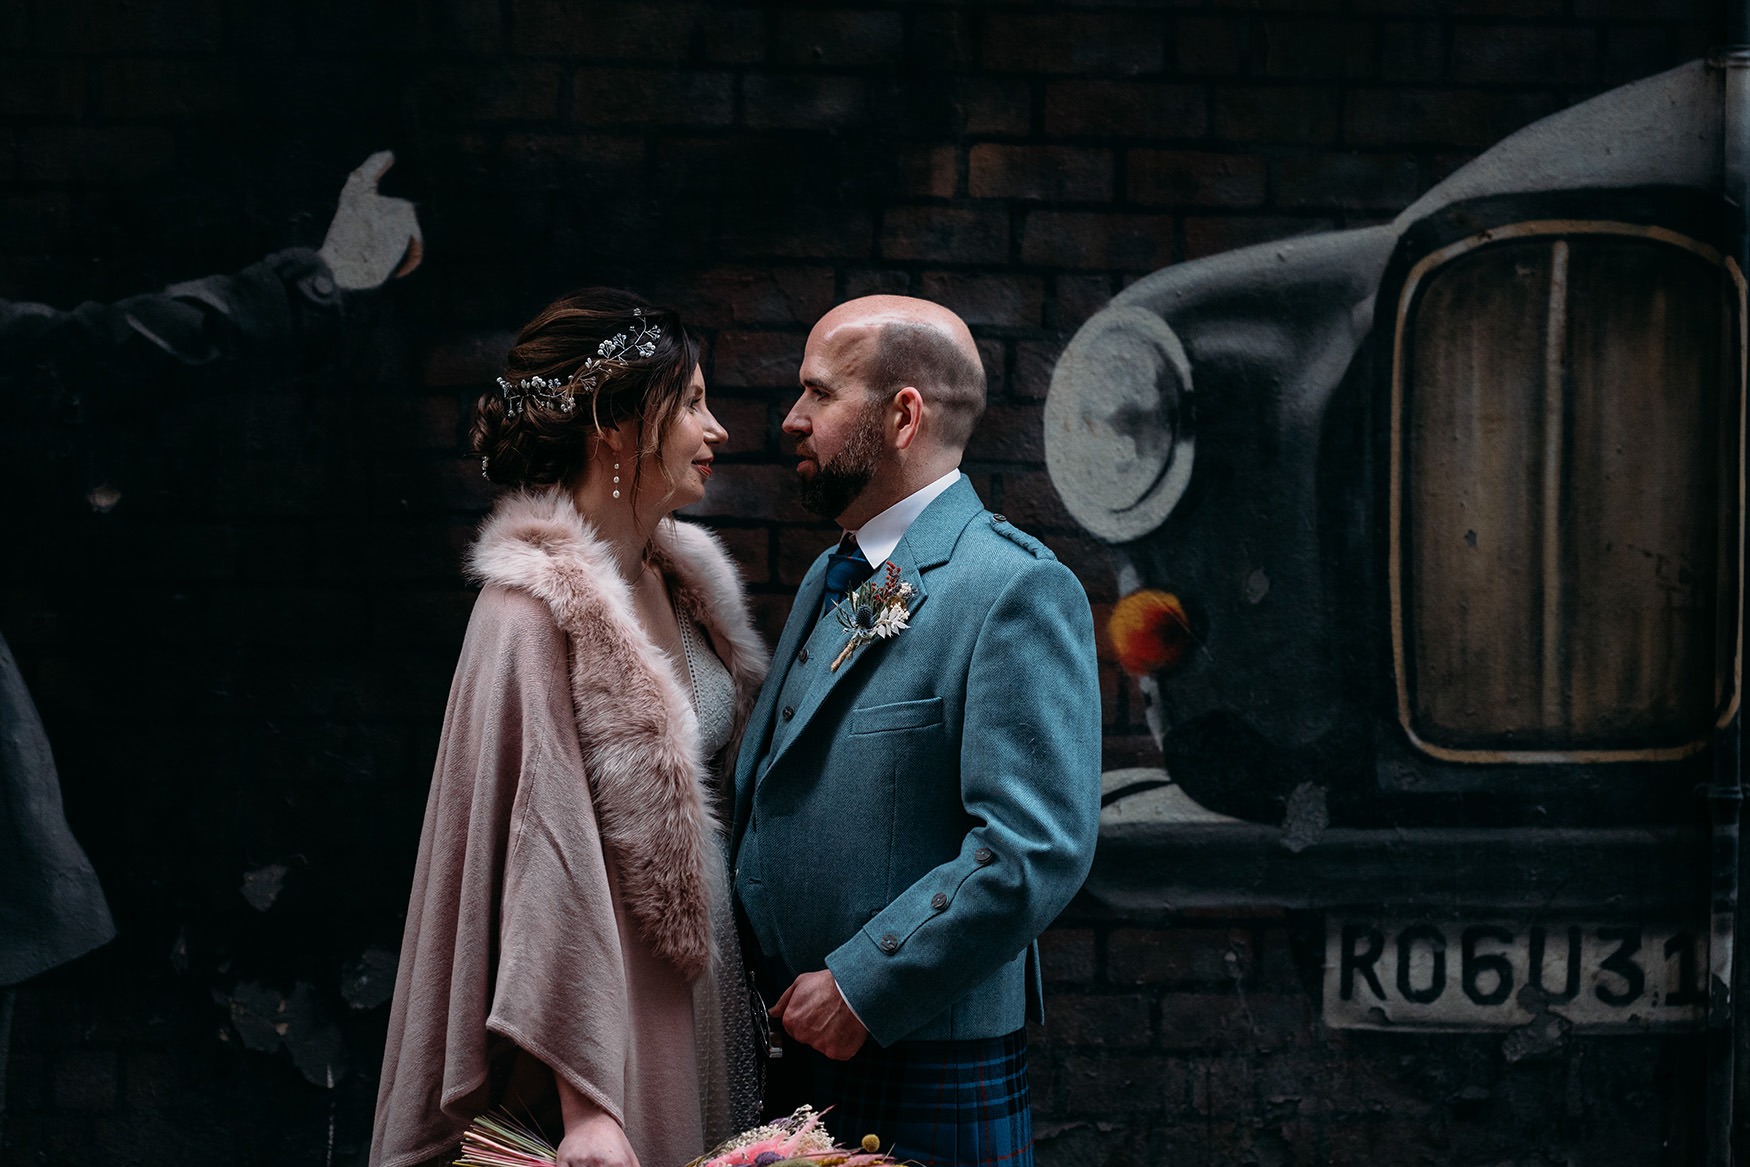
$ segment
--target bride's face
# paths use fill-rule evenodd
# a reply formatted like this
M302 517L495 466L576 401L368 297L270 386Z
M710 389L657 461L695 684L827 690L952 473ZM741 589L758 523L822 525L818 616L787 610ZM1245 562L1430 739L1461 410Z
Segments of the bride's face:
M706 402L706 388L701 368L695 367L683 404L654 457L661 465L648 467L644 480L654 488L666 483L673 484L663 506L664 512L682 508L703 498L706 484L712 473L715 448L726 441L727 433L711 413Z

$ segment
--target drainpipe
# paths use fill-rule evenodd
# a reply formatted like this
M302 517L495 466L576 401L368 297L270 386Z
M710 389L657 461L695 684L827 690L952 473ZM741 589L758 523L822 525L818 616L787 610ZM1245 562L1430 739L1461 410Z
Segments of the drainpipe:
M1740 772L1742 712L1716 738L1712 779L1708 791L1712 845L1707 1097L1707 1161L1710 1167L1732 1167L1737 1110L1736 1062L1742 1058L1750 1066L1750 1033L1745 1010L1734 1009L1734 994L1749 990L1746 962L1734 962L1734 942L1746 856L1740 845L1740 818L1744 791ZM1723 195L1736 212L1732 221L1731 251L1742 272L1750 273L1750 106L1750 0L1728 0L1725 47L1715 58L1724 71L1723 148ZM1737 499L1742 533L1744 499ZM1738 601L1741 608L1744 591L1741 581ZM1745 551L1740 545L1740 574Z

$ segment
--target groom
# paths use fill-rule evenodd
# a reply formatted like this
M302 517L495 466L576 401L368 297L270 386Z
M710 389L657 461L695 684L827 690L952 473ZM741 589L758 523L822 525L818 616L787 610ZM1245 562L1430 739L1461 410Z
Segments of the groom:
M842 1143L873 1133L896 1159L943 1164L1031 1164L1024 1023L1043 1009L1036 938L1078 890L1092 860L1099 814L1101 705L1090 611L1082 587L1042 544L984 509L958 463L984 404L984 370L966 324L942 306L909 297L870 296L835 307L810 332L800 376L803 391L782 426L795 440L804 502L845 530L837 550L821 553L802 583L737 759L732 843L735 890L755 942L752 960L789 1042L773 1069L769 1110L779 1114L802 1102L834 1109L826 1121Z

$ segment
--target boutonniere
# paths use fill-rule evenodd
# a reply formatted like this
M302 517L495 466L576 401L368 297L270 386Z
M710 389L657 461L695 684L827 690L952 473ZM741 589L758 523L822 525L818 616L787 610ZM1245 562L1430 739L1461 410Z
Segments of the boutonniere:
M849 593L835 610L839 623L850 634L846 645L829 667L834 672L858 648L879 639L891 638L908 627L908 602L913 593L912 585L900 579L898 567L890 562L879 584L873 579L865 582Z

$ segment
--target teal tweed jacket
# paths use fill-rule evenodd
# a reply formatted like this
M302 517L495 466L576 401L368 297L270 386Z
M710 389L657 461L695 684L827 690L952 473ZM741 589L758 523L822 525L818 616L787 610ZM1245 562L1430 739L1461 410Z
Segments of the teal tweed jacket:
M827 967L875 1041L1000 1037L1043 1015L1036 938L1076 893L1092 861L1099 816L1101 704L1090 609L1083 588L1043 545L985 510L964 475L915 519L889 560L914 590L908 629L858 649L835 671L829 668L848 638L834 612L821 612L826 555L814 562L799 591L742 744L736 769L731 848L735 890L759 947L790 976Z

